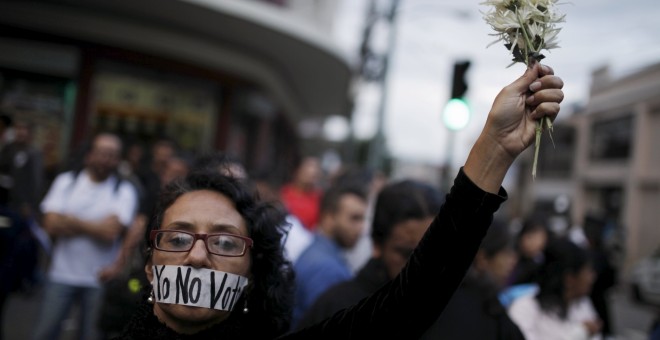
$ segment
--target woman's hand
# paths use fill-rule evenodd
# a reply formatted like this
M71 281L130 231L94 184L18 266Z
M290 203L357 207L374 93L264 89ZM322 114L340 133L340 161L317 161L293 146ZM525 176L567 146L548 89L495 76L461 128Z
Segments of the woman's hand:
M501 91L496 98L483 131L491 141L500 146L513 160L533 142L535 133L536 121L547 115L553 122L560 109L559 103L563 100L563 81L558 77L554 75L554 71L549 67L535 63L532 67L528 68L524 75Z
M483 130L477 141L473 147L464 168L466 175L482 189L491 192L497 192L508 169L518 155L524 151L534 140L536 121L547 115L551 120L555 119L560 109L559 103L563 100L563 82L550 67L535 63L518 79L501 90L495 99Z

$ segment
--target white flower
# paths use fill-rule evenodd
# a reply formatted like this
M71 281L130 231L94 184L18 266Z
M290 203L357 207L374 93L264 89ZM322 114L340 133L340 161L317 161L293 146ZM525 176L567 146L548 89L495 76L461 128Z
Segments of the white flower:
M555 7L557 0L487 0L480 4L491 6L491 10L483 15L485 20L493 29L497 33L491 34L497 37L496 41L487 46L503 41L505 46L513 56L513 62L510 66L519 61L529 65L535 60L539 61L545 57L539 51L553 49L559 47L557 36L560 29L554 25L564 21L565 16L556 12ZM535 150L532 168L532 175L535 179L541 133L544 128L552 131L552 123L548 117L544 117L536 122Z
M488 0L481 3L491 7L490 11L484 14L484 19L495 31L496 40L487 46L502 41L514 56L513 61L529 63L532 58L539 60L545 57L539 52L559 47L557 37L560 28L555 27L556 24L564 21L564 16L554 10L557 0Z

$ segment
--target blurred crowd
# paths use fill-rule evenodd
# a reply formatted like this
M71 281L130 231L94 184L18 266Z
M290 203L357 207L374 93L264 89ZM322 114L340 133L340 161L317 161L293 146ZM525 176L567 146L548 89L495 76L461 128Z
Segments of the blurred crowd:
M323 319L369 295L399 272L444 202L445 193L428 183L412 179L390 179L380 172L358 166L345 166L332 173L325 172L318 157L312 155L302 158L287 183L277 188L261 174L250 174L236 157L220 152L192 156L181 151L173 141L164 138L147 146L122 139L111 133L99 133L90 140L77 162L52 178L45 176L40 151L31 145L35 125L2 114L0 122L0 319L8 296L38 288L44 289L44 296L34 329L34 339L56 339L62 332L62 324L69 316L75 304L80 310L77 328L83 339L111 339L119 334L149 284L144 273L144 234L161 189L164 185L194 169L206 169L249 181L261 199L276 202L288 215L289 231L284 243L287 258L293 265L296 277L293 329L299 329ZM617 282L618 275L613 255L604 240L606 221L598 216L588 216L579 230L581 237L550 231L546 216L529 216L517 221L495 218L465 279L442 315L426 333L423 339L607 339L615 336L608 295Z

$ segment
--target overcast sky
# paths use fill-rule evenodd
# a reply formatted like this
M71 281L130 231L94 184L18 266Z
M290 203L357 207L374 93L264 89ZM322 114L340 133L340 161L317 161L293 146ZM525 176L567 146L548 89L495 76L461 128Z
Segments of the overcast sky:
M462 164L470 147L480 131L493 100L501 88L514 80L525 71L521 63L508 68L511 57L506 49L499 44L487 47L495 38L489 35L494 31L483 21L481 12L489 10L478 0L447 1L443 0L402 0L397 18L395 51L390 69L384 127L388 148L395 158L441 165L447 158L446 145L448 134L441 121L441 112L450 95L450 80L455 60L471 60L471 66L468 71L469 88L466 95L472 107L472 118L465 129L457 133L453 158L453 164ZM660 61L660 0L575 0L558 5L558 10L566 14L566 22L559 26L563 29L559 34L560 48L543 52L546 56L544 63L553 67L565 83L565 98L562 113L568 114L572 105L583 105L587 103L592 70L607 65L614 76L623 75ZM344 52L355 58L360 41L367 0L341 0L337 21L334 27L335 36ZM374 135L380 93L377 87L364 87L359 93L354 114L356 136L364 138Z

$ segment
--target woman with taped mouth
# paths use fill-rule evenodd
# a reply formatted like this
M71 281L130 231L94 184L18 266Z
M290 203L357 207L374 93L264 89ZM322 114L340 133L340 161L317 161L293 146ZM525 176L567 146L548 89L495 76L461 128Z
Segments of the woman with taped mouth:
M418 339L441 313L466 273L492 220L494 213L507 196L501 185L505 175L515 158L534 141L535 120L545 116L555 119L563 97L562 82L549 67L535 64L519 78L503 89L495 99L483 129L458 174L444 204L400 274L369 297L321 322L295 332L288 332L292 306L293 273L283 254L282 245L284 216L279 210L253 196L246 182L213 173L193 172L183 179L172 183L164 190L148 234L151 247L145 269L151 284L149 295L119 339L363 339L367 338Z

